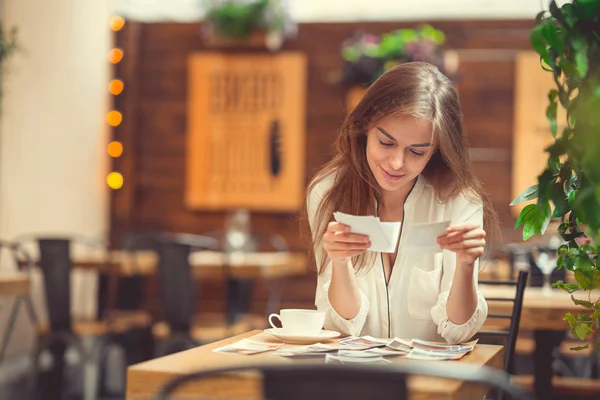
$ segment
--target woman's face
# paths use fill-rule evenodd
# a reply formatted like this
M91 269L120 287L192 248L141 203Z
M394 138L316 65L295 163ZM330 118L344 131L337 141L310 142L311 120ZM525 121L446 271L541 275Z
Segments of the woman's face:
M404 115L385 117L373 128L367 132L366 158L373 175L380 186L383 190L393 192L409 184L422 172L433 154L435 147L432 125L429 121L422 119Z

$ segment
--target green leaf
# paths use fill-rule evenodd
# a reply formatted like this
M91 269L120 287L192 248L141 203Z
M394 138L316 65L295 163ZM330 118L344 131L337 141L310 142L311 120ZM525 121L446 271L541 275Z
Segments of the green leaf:
M575 64L580 77L583 78L587 75L588 69L588 60L587 51L580 50L575 53Z
M566 291L570 293L572 293L578 290L580 290L579 289L578 285L570 283L565 283L561 280L555 282L552 286Z
M572 328L577 322L577 320L573 314L569 312L567 312L563 318L564 321L568 322L569 326Z
M523 228L523 240L526 241L528 240L536 234L536 229L534 221L530 220L525 223L525 224Z
M553 204L554 203L555 207L554 211L551 218L559 218L563 216L570 211L569 205L564 191L562 183L556 182L553 188L552 199Z
M538 185L536 184L531 186L526 189L516 198L510 203L510 207L520 203L534 199L538 197Z
M528 205L522 209L518 217L515 225L515 229L519 227L519 226L527 221L531 220L531 218L530 214L534 212L536 212L537 206L534 204L530 204Z
M569 207L572 209L574 205L574 201L576 196L577 196L578 189L573 189L569 194L568 199Z
M571 298L574 304L585 307L586 308L592 309L593 308L593 304L590 301L580 300L573 297L575 296L571 295Z
M593 286L593 279L592 274L583 270L577 269L575 269L575 278L583 290L591 290Z
M591 328L589 323L577 323L572 330L572 332L575 336L581 340L583 340L590 334L594 332Z
M592 314L592 320L593 320L596 327L596 328L600 328L600 309L596 309ZM598 306L599 304L600 303L596 303L595 306Z
M563 27L569 27L569 24L563 14L562 10L557 7L555 0L551 1L549 6L549 10L552 16L557 20L558 20Z
M600 352L600 341L597 341L595 345L596 350Z
M543 33L544 29L545 23L542 23L535 26L532 30L530 36L530 41L532 46L541 57L545 61L548 63L548 51L547 51Z
M577 70L574 64L569 60L563 57L559 63L560 68L562 69L567 76L577 76L578 74Z
M552 191L552 185L555 179L556 179L554 175L551 170L547 167L538 177L538 205L546 203L550 199Z
M551 132L553 137L556 138L557 132L557 105L556 101L552 101L548 106L546 110L546 117L550 125Z
M575 351L579 351L584 350L589 348L589 344L585 344L585 345L576 346L572 347L570 347L570 350Z
M542 34L544 38L549 45L556 53L561 54L564 52L564 44L559 35L555 24L553 20L549 19L543 24Z

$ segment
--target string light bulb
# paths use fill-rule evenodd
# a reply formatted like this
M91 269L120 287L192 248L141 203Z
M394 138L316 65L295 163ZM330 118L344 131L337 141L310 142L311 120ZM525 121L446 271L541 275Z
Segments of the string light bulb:
M116 64L120 62L122 60L123 56L123 52L124 51L119 48L114 48L109 51L108 59L109 58L110 63Z
M116 127L120 125L122 121L122 114L118 111L112 110L114 111L110 111L107 115L107 121L111 126Z
M110 156L114 158L117 158L121 156L123 152L123 144L117 141L113 141L109 143L107 147L107 151Z
M120 173L116 172L110 172L107 177L107 183L110 188L114 190L120 189L123 185L123 177Z
M125 20L121 17L119 16L115 16L110 19L109 23L112 30L116 32L122 29L125 24Z
M116 96L122 93L122 92L124 88L124 84L121 80L117 79L114 79L110 81L109 86L109 91L112 95Z

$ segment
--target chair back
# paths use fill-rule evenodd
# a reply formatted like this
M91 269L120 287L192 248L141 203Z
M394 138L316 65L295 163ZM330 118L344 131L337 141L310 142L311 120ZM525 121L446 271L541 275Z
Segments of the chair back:
M510 321L508 330L480 331L477 336L484 341L488 338L504 338L505 345L504 362L504 370L511 374L514 372L514 357L517 338L518 337L523 301L524 292L527 284L528 272L521 270L516 281L510 280L505 281L501 280L480 280L478 284L513 286L515 287L515 296L510 298L495 298L489 297L485 299L489 302L513 302L512 314L488 314L488 320L501 319L509 319Z
M173 332L188 333L193 322L196 296L196 287L189 260L189 256L192 249L206 249L215 247L215 241L210 238L195 235L179 234L162 234L157 241L157 252L159 257L158 266L158 273L162 302L165 314L165 318Z
M401 363L382 366L343 364L290 363L282 364L249 365L242 367L217 368L178 376L166 384L158 393L157 400L176 399L170 396L181 386L188 383L224 374L230 377L235 373L257 371L262 373L263 398L270 400L290 400L303 399L318 400L391 399L400 400L408 398L407 377L411 375L419 375L458 380L470 383L484 385L516 400L528 400L534 398L526 392L510 384L510 376L506 372L489 367L456 363L450 368L444 363ZM239 398L248 398L249 393L240 393L238 389ZM194 387L210 387L207 385L194 385ZM234 395L226 397L233 399Z
M323 400L338 399L359 400L371 398L385 400L407 399L407 389L405 375L389 371L368 369L352 369L336 367L329 368L319 371L309 367L300 367L292 369L263 368L263 392L266 399L281 400Z
M71 308L70 285L70 273L71 269L70 248L71 243L69 238L38 238L39 256L40 264L43 275L43 282L45 291L47 308L50 327L52 331L71 331Z

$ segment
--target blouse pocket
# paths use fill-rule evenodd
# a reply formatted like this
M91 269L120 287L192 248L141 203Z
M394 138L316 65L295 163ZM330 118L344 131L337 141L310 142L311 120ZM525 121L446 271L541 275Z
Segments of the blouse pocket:
M435 305L439 296L442 268L440 266L430 271L426 271L413 266L410 278L407 292L408 298L407 303L409 315L413 318L421 320L431 320L431 310Z

